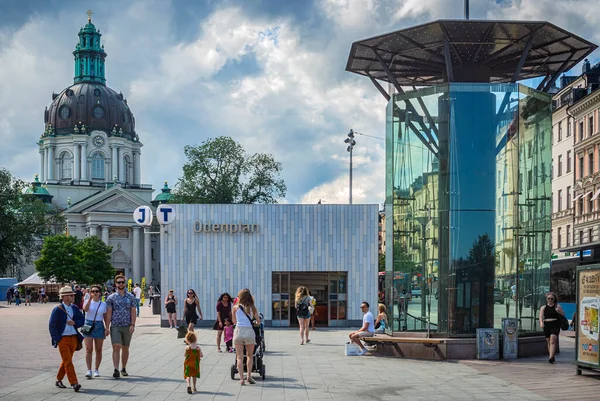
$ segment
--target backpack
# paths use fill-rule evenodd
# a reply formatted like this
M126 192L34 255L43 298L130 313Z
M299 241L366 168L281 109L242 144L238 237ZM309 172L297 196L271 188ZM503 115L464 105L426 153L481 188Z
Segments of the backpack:
M307 303L305 302L307 298L305 298L296 306L297 316L302 318L305 317L309 317L310 315L309 307Z

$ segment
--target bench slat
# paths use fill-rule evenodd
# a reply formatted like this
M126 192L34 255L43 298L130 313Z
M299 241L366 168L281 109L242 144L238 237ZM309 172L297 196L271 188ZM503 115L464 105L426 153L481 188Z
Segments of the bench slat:
M378 342L401 343L412 343L435 344L441 344L445 342L445 341L441 339L421 338L410 338L388 337L363 337L362 340L366 342Z

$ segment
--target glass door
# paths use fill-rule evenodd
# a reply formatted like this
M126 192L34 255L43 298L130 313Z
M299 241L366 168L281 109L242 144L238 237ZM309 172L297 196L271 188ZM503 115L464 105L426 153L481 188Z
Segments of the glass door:
M347 275L344 273L330 273L328 278L329 286L329 326L335 327L336 326L347 326L347 280L346 282Z
M290 293L290 273L278 273L274 272L272 275L272 327L290 327L290 299L289 301Z

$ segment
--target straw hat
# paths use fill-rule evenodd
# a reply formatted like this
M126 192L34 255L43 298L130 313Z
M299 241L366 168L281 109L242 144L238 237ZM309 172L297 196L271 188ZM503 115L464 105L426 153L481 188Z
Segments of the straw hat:
M74 295L74 293L71 287L69 286L65 286L60 289L59 294L60 297L67 295Z

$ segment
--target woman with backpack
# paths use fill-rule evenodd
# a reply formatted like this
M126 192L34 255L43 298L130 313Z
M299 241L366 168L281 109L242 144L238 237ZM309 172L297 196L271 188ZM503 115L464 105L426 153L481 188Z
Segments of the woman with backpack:
M300 345L304 345L304 342L309 343L309 325L311 316L309 308L311 301L310 296L308 290L305 286L300 286L296 291L295 297L295 301L296 313L299 324L301 341Z

